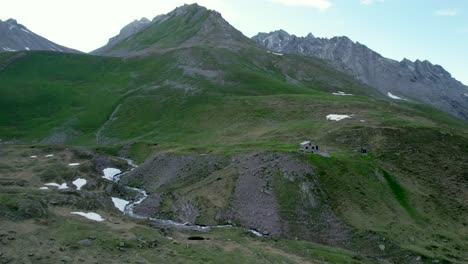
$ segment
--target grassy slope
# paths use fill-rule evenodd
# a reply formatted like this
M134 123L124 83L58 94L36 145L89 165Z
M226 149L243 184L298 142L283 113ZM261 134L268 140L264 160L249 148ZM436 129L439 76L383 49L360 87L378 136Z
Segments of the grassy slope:
M39 53L31 53L24 57L18 59L0 72L1 91L0 102L2 109L0 120L1 125L0 132L3 138L34 140L39 140L47 136L53 128L65 126L77 130L81 135L96 131L106 119L108 114L116 103L120 96L127 91L130 80L129 72L122 74L120 59L97 59L91 56L76 56L69 54L61 54L41 52Z

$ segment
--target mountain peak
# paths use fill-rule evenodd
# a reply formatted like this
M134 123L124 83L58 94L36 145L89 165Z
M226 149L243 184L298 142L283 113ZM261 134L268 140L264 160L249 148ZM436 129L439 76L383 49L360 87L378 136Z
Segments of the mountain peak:
M18 24L16 19L10 18L6 20L5 23L9 24L16 25Z
M11 52L23 50L42 50L75 53L79 53L79 51L75 50L59 45L48 40L34 33L29 30L23 25L18 23L16 19L11 18L3 22L0 19L0 52Z
M112 37L107 45L93 52L95 54L114 56L125 56L142 55L177 48L181 48L199 45L221 47L226 47L234 49L244 45L253 45L252 41L232 26L224 19L220 13L195 4L188 5L186 4L175 9L167 14L157 16L149 23L139 23L137 25L133 22L125 27L118 36Z
M194 4L185 4L182 6L177 7L176 9L169 13L169 14L174 13L177 15L182 15L186 13L191 10L194 11L199 10L203 11L207 11L209 10L205 7L201 6L196 3L192 3Z

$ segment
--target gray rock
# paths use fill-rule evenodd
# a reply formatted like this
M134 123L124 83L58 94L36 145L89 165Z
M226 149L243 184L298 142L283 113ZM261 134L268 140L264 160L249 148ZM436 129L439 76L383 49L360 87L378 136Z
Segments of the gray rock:
M78 244L82 246L88 247L92 245L92 241L88 239L86 239L78 241Z
M8 52L30 50L41 50L61 52L72 53L81 53L79 51L62 46L48 40L34 33L13 19L9 19L5 21L0 20L0 52Z
M74 260L70 257L68 256L64 256L59 260L65 263L70 262L71 262Z
M428 61L417 60L413 62L406 59L400 62L386 58L365 46L346 37L322 38L317 38L310 34L304 38L289 34L282 30L268 33L260 33L252 38L259 46L275 52L306 55L332 61L335 68L351 75L369 86L373 87L386 96L390 93L399 97L427 104L468 121L468 87L455 79L442 67L438 65L434 65Z

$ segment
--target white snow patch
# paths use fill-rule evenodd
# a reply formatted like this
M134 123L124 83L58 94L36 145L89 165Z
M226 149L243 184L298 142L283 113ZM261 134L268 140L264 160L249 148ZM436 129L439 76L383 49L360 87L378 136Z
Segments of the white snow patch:
M29 51L31 49L29 47L25 47L25 49Z
M115 176L121 173L121 170L114 168L105 168L103 171L104 175L101 177L112 181L114 177Z
M31 32L25 29L21 28L22 31L29 34Z
M464 96L468 97L468 94L464 94Z
M49 154L44 156L47 158L52 157L55 155L53 154Z
M334 114L330 114L326 116L327 120L336 121L338 121L349 118L352 118L352 115L342 115Z
M87 184L87 180L85 179L79 178L77 179L72 182L77 188L77 190L81 190L82 187Z
M336 93L332 93L335 95L342 96L351 96L354 94L347 94L344 92L340 91Z
M122 212L125 212L125 208L129 203L130 202L119 198L113 197L112 196L112 200L113 202L115 207Z
M279 56L283 56L285 54L273 52L271 51L267 51L267 53Z
M48 190L50 188L46 187L41 187L38 189L43 190Z
M78 166L81 164L79 163L71 163L67 165L71 166Z
M248 229L248 231L258 237L263 237L263 234L255 230L250 229L249 231Z
M67 184L67 183L60 184L54 183L47 183L43 185L56 187L60 190L64 189L68 189L69 188Z
M13 49L12 49L8 47L3 47L4 52L5 51L14 52L17 50Z
M105 220L103 217L96 213L90 212L86 213L82 212L71 212L71 214L79 215L91 220L100 222Z
M36 155L32 155L32 156L29 157L31 158L37 158L37 156Z
M406 100L404 99L392 94L393 93L388 92L387 95L391 98L397 100Z

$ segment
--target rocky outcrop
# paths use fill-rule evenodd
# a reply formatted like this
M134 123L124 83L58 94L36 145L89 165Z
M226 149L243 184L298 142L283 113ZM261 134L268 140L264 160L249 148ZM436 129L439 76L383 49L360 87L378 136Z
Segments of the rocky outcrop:
M312 165L297 155L292 153L261 152L235 155L230 158L225 156L205 155L201 156L191 155L161 154L143 164L133 171L123 176L121 180L122 184L132 184L146 189L151 196L135 208L135 212L148 217L167 218L180 222L192 224L210 225L231 223L246 228L256 230L263 234L293 238L305 239L332 245L346 246L350 239L351 229L339 219L328 203Z
M91 52L91 54L95 54L98 55L103 54L109 51L110 50L117 44L121 41L140 31L145 28L152 23L151 22L151 21L144 17L139 20L135 20L127 25L123 28L121 29L119 34L109 39L108 43L104 46L96 50ZM157 21L156 19L155 17L155 21Z
M386 58L362 44L353 41L346 37L322 38L317 38L310 34L305 37L299 37L291 35L282 30L269 33L260 33L252 38L259 46L275 52L306 55L332 61L336 69L349 74L366 84L376 89L386 96L393 95L405 99L425 103L468 121L468 87L455 79L442 67L438 65L434 65L428 61L418 61L413 62L406 59L400 62Z
M9 19L5 21L0 21L0 52L11 52L25 50L40 50L61 52L72 53L80 53L82 52L59 45L40 36L27 29L26 27L20 24L14 19Z

